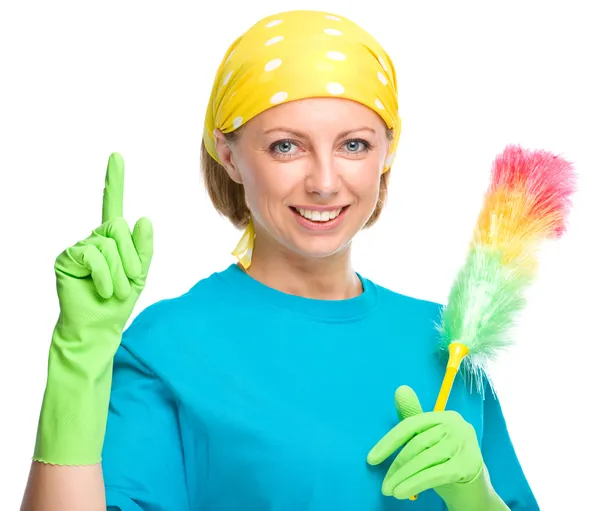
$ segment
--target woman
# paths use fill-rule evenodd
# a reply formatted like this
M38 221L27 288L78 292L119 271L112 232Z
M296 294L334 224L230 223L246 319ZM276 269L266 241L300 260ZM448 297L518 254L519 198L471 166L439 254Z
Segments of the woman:
M114 153L108 163L102 224L90 237L63 252L55 263L61 312L51 344L48 376L31 474L23 505L24 510L247 510L425 510L429 511L534 510L539 509L513 450L499 404L485 388L486 398L456 383L447 412L423 413L417 394L427 409L431 409L445 368L437 356L435 325L441 306L394 293L353 272L350 259L351 242L356 233L378 220L386 194L387 182L400 132L395 72L392 62L375 40L349 20L323 12L295 11L264 18L232 44L218 70L207 110L202 149L204 179L215 207L245 232L235 252L239 262L197 283L185 295L153 304L122 331L144 286L152 257L152 226L146 218L139 221L131 234L122 214L123 160Z

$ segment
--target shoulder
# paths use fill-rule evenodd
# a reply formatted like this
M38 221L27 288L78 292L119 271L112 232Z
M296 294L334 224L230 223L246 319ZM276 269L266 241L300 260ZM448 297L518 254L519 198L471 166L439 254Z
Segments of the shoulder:
M439 331L442 320L443 304L424 298L410 295L367 280L366 284L373 287L378 298L378 305L376 314L372 319L380 337L393 346L400 346L411 352L413 358L420 356L429 359L430 355L439 353Z
M362 276L360 277L376 290L380 304L383 309L391 308L397 311L405 311L409 313L418 314L430 315L437 318L442 313L443 305L437 302L421 297L414 296L402 293L376 283Z
M147 306L137 314L123 333L122 342L128 349L134 350L148 348L152 345L161 345L166 342L174 343L182 332L188 332L205 328L209 325L222 320L227 311L227 304L231 303L234 291L222 277L223 271L218 271L198 281L187 291L177 296L162 299Z

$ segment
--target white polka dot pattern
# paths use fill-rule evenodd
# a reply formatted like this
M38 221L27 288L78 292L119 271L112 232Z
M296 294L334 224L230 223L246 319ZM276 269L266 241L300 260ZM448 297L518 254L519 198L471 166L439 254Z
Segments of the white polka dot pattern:
M332 82L327 84L326 89L330 94L335 95L339 95L343 94L345 90L343 86L339 83L335 82Z
M387 72L388 72L387 66L386 65L384 61L380 55L378 58L378 60L382 68Z
M282 102L286 100L288 96L288 93L284 91L280 91L276 93L270 98L270 102L273 104L277 104Z
M328 13L316 11L290 11L271 16L255 24L230 47L216 77L206 116L205 133L212 133L216 127L225 132L235 130L263 111L285 102L304 98L330 96L354 100L377 112L394 134L384 171L389 169L393 160L400 130L397 100L397 87L393 65L383 48L366 32L348 19ZM208 152L218 161L212 136L206 136L205 142Z
M279 59L274 59L268 62L265 66L264 70L268 72L272 71L279 67L281 65L282 61L282 60L278 58Z
M265 42L265 46L269 46L277 43L283 40L285 38L282 36L276 36L270 39Z
M326 54L329 59L339 61L345 60L346 58L345 54L335 51L331 51Z

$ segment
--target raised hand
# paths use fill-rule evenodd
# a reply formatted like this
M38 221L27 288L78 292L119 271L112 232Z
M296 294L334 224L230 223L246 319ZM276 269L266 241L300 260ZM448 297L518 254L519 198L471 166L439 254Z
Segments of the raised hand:
M106 173L102 213L102 224L91 232L90 236L63 251L55 260L55 269L62 324L68 331L68 337L74 336L77 341L81 333L78 329L93 327L107 329L120 334L132 312L135 304L145 285L153 252L153 231L151 221L143 216L135 225L132 234L123 215L124 165L122 157L117 153L112 153L109 159Z

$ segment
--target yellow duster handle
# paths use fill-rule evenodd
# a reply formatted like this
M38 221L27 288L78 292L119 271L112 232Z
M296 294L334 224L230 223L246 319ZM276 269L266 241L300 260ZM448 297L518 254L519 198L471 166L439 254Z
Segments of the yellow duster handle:
M434 409L435 412L444 411L456 376L463 360L469 352L469 350L467 346L459 342L453 342L448 346L449 354L449 359L447 365L446 371ZM418 496L414 495L410 500L416 500Z
M449 346L449 362L448 360L446 371L434 410L435 411L444 411L456 376L463 360L469 352L468 346L458 342L452 342Z

